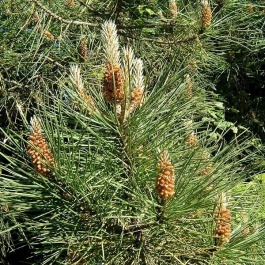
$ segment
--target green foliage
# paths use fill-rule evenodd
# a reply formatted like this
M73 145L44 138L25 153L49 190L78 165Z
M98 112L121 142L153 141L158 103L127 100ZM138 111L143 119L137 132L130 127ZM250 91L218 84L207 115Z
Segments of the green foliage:
M262 145L244 126L252 122L235 124L225 119L228 101L222 102L216 93L222 93L227 100L232 96L231 107L238 113L238 97L231 88L239 88L239 77L243 77L242 81L261 80L263 74L264 26L264 1L255 1L254 12L248 12L251 1L209 1L213 14L211 25L205 29L201 27L201 1L176 1L179 11L175 18L169 17L168 1L76 1L72 8L63 1L5 1L0 2L0 72L0 187L0 238L2 262L13 264L8 257L26 246L30 253L27 261L31 264L251 264L264 264L264 195ZM113 105L105 102L102 91L102 82L105 62L100 35L101 24L108 19L113 19L117 25L121 43L133 45L136 55L144 59L145 99L142 105L133 112L125 123L120 122ZM29 120L34 114L39 118L44 135L55 157L55 166L48 165L53 173L43 177L36 171L26 150L30 128ZM158 174L157 163L162 150L167 150L175 171L175 195L164 203L155 192L155 182ZM216 246L214 212L218 204L217 197L223 192L227 193L228 207L232 215L232 234L229 242L221 246ZM87 111L91 106L80 95L69 79L69 67L73 62L80 65L86 93L91 95L97 108L89 115ZM187 145L187 139L193 131L200 142L198 148ZM87 58L80 60L80 46L84 37L87 42ZM259 98L251 103L258 105L265 98L260 91ZM186 91L189 83L193 86L191 95ZM263 126L260 116L262 112L257 108L259 124ZM255 84L255 90L259 90L261 82ZM187 126L188 120L193 120L192 127ZM205 172L208 165L212 170Z

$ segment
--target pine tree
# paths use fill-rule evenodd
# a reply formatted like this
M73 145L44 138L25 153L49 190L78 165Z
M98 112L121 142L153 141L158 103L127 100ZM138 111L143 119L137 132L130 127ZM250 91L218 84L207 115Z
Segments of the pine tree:
M1 86L9 121L17 119L17 124L1 129L0 153L1 157L0 226L2 262L13 264L8 258L13 250L16 256L20 248L28 251L27 260L30 264L239 264L264 264L264 177L257 166L262 156L259 140L255 138L245 129L224 120L223 105L213 92L206 89L215 85L210 80L211 71L219 74L228 67L222 54L238 46L254 47L254 37L244 38L239 31L231 39L226 36L228 19L239 16L236 9L245 10L249 2L225 1L172 1L160 5L151 0L144 6L141 1L130 2L96 1L89 5L81 1L63 1L59 8L57 3L45 4L39 1L33 1L36 5L31 11L30 33L24 32L19 38L28 40L25 46L18 44L17 51L24 53L29 42L31 58L27 55L21 58L13 51L14 59L6 59L5 64L14 65L7 71L1 70ZM82 18L82 8L93 14L93 18ZM112 12L115 21L107 20L104 8ZM26 64L21 71L15 60ZM15 85L15 92L9 92L10 84ZM246 23L242 17L239 28ZM80 36L75 29L81 25ZM259 26L260 13L255 20ZM252 33L258 31L253 23ZM136 39L134 44L125 38ZM18 70L19 76L13 74L14 69ZM252 17L252 12L244 17ZM57 23L62 23L62 31Z

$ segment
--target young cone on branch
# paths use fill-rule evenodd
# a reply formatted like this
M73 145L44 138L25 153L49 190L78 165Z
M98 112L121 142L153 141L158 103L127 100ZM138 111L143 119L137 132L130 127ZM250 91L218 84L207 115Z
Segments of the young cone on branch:
M50 168L46 165L54 166L55 164L54 158L48 144L44 138L43 134L41 132L41 127L39 122L37 118L34 116L31 120L31 132L28 138L28 142L27 151L28 154L31 158L33 164L36 169L41 175L45 175L51 172Z
M122 101L124 98L124 74L120 66L120 60L119 43L117 33L116 26L113 22L109 21L103 24L103 28L102 32L103 38L103 43L105 50L105 54L107 62L106 64L106 68L103 81L103 94L106 101L112 103L116 101Z
M170 17L175 18L177 17L178 13L178 8L176 4L176 1L174 0L169 0L169 13Z
M218 206L216 207L215 214L215 220L216 226L214 232L214 236L216 243L217 246L220 246L230 241L231 233L231 215L230 210L226 208L226 197L224 193L223 192L220 196Z
M95 104L91 95L86 95L84 87L80 72L80 68L76 65L72 65L70 68L70 76L69 76L72 83L76 89L80 97L87 103L88 103L89 108L86 107L88 106L82 106L82 107L89 115L93 113L91 112L94 110L96 110Z
M202 5L201 18L201 24L202 28L206 28L206 27L210 26L212 17L211 7L209 5L208 1L202 1Z
M49 40L54 40L55 39L54 35L50 32L51 31L45 30L43 33L45 37Z
M159 173L156 180L156 191L158 195L162 200L166 200L170 198L174 195L175 191L175 181L174 168L169 159L168 153L165 151L163 151L160 156L160 158L158 164L158 171Z
M186 143L188 147L189 147L195 150L199 148L199 141L195 133L193 131L185 140Z
M139 106L142 100L143 96L144 86L143 81L144 83L143 74L143 61L140 59L135 59L134 66L134 84L135 88L134 89L131 93L131 107L130 112L131 112L137 108L137 106Z

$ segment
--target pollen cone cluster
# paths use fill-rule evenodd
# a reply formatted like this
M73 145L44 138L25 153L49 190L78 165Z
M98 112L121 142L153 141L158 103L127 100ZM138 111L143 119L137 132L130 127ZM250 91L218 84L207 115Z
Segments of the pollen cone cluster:
M131 96L131 112L137 108L137 106L139 106L142 100L143 96L143 90L140 88L136 88L132 91Z
M106 61L106 66L103 81L103 96L106 101L114 104L114 109L121 123L122 122L126 121L131 113L141 104L144 92L143 64L142 60L134 57L133 50L129 46L122 48L122 57L120 60L120 49L116 26L112 21L108 21L103 24L102 35Z
M230 210L226 208L225 203L222 201L215 211L215 218L216 226L214 232L214 237L216 240L217 247L218 246L220 246L230 241L231 233L231 214Z
M175 18L177 17L178 13L178 8L176 4L175 0L169 0L169 13L170 17Z
M124 98L124 77L122 69L117 65L112 65L109 63L107 63L103 82L103 93L105 100L109 102L122 101Z
M156 180L156 191L159 197L163 200L169 199L170 198L174 195L175 191L175 179L174 170L173 166L169 160L169 159L168 155L166 151L163 151L160 157L160 159L158 163L158 171L159 173Z
M80 43L79 50L79 54L80 60L84 62L85 61L86 61L88 54L87 44L87 40L84 38L82 38Z
M43 134L41 133L41 129L40 124L37 118L34 116L32 119L31 123L32 125L32 129L28 139L27 153L31 158L33 164L36 169L41 175L45 175L51 172L49 166L54 166L55 164L54 158L52 153L50 149L49 148L48 144L44 138Z
M206 27L210 26L212 18L212 15L211 8L206 0L202 5L201 18L201 24L202 28L206 28Z
M193 131L185 140L186 143L188 147L189 147L195 150L199 148L199 141L195 133Z
M85 93L85 90L83 82L81 77L80 68L76 65L72 65L70 68L70 74L69 76L71 81L73 85L76 89L80 97L84 102L88 103L89 109L86 105L82 105L81 107L86 113L90 115L94 111L96 110L96 107L94 102L92 96Z
M82 107L83 110L89 115L91 115L93 111L96 111L96 107L92 97L93 96L85 94L81 92L79 93L81 98L87 103L90 108L88 108L85 106Z

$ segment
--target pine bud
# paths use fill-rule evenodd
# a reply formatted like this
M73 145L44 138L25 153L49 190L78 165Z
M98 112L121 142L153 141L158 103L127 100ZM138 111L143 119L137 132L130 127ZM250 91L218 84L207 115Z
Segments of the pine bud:
M89 115L91 115L93 111L96 111L97 109L94 102L92 97L91 95L87 95L82 93L80 93L80 97L88 104L89 108L88 108L85 106L83 106L84 111Z
M43 33L45 37L49 40L54 40L55 38L53 34L47 30L46 29Z
M83 62L87 59L88 53L87 44L87 40L84 38L82 38L80 43L79 50L79 56L81 61Z
M70 74L69 76L71 81L73 85L76 89L80 97L81 98L87 103L88 103L89 108L88 109L85 105L81 107L83 108L89 115L93 113L91 112L96 110L96 108L95 104L91 95L87 95L85 92L84 84L83 83L80 72L80 68L76 65L72 65L70 68Z
M218 206L215 211L215 218L216 226L214 232L214 237L216 241L217 246L220 246L230 241L231 233L231 212L226 207L224 199L225 199L225 195L223 193L220 197L220 202Z
M199 148L199 141L195 133L193 131L185 140L186 143L188 147L193 148L191 149L195 150Z
M209 5L207 1L205 1L202 6L201 17L201 24L202 28L206 28L207 27L211 24L212 15L211 8Z
M131 112L136 109L137 106L139 106L142 100L143 94L143 90L140 88L136 88L132 91L131 96L131 108L130 112Z
M136 109L137 106L139 106L143 98L144 86L143 67L143 61L140 59L135 59L134 64L134 84L135 88L134 89L131 93L131 101L130 112L131 112Z
M164 150L160 156L160 159L158 163L158 171L159 173L156 180L156 191L159 197L163 200L169 199L170 198L174 195L175 191L175 181L174 170L173 166L169 160L168 154Z
M103 88L103 94L106 101L111 102L120 101L124 99L124 77L122 69L118 66L113 65L113 66L109 63L107 63L106 68L105 75L104 73Z
M176 4L175 0L169 0L169 13L170 17L175 18L177 17L178 13L178 8Z
M35 11L33 17L34 22L37 23L41 20L40 19L39 15L37 11Z
M50 168L47 167L47 165L54 166L55 164L54 158L52 152L51 152L47 143L42 133L41 134L41 129L40 124L37 118L34 116L31 120L31 132L28 138L28 142L27 151L28 154L31 158L33 164L36 169L41 175L45 175L51 172Z

